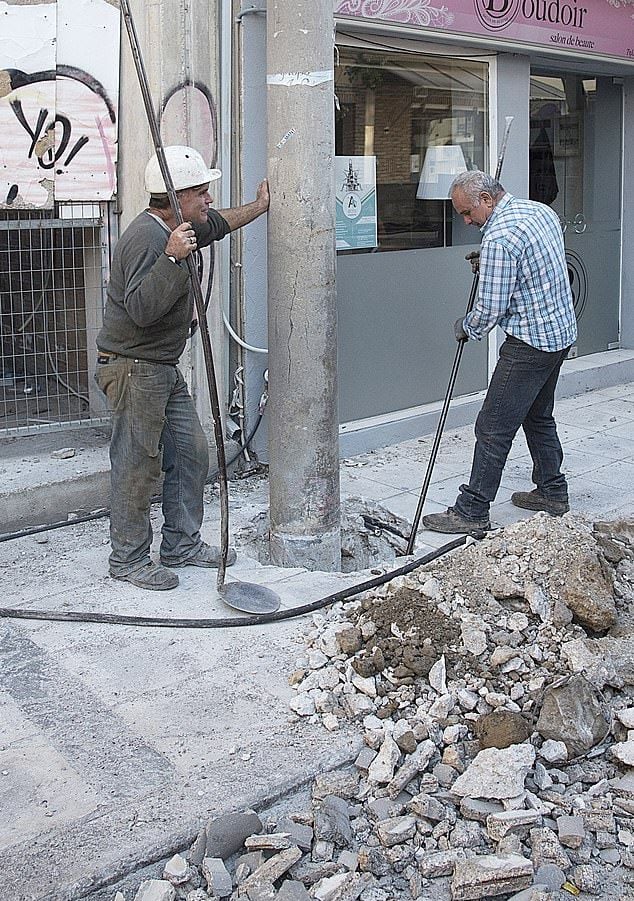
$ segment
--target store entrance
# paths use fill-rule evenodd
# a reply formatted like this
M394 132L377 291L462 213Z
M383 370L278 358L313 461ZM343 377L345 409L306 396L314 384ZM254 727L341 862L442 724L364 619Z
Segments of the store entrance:
M530 198L551 206L558 214L564 229L565 245L579 331L577 344L571 355L585 355L618 347L621 245L622 97L620 85L610 76L597 77L537 69L531 71L530 112Z

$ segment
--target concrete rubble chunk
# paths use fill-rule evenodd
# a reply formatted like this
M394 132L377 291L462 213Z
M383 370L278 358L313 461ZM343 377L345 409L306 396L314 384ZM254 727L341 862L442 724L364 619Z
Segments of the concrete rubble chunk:
M515 744L503 749L491 748L480 751L474 760L462 775L458 777L452 786L452 793L462 797L504 799L515 798L523 792L525 779L535 760L535 750L531 744Z
M436 752L436 745L430 740L424 740L417 749L396 772L393 777L389 782L387 787L390 798L396 798L401 791L406 788L415 777L426 769L431 759Z
M558 892L564 883L566 878L564 870L554 863L543 863L537 869L535 875L535 879L538 883L545 884L550 892Z
M436 690L439 694L443 695L447 693L446 676L446 664L444 655L442 655L438 661L429 669L428 680L431 687Z
M596 552L586 549L585 553L579 552L570 563L565 580L561 588L561 599L581 625L596 632L607 630L617 622L617 614L612 585L607 577Z
M380 821L377 825L377 829L380 841L386 847L392 847L393 845L400 844L410 839L414 834L416 830L416 817L407 815Z
M400 757L400 751L391 735L387 734L383 742L376 757L369 766L368 775L370 781L382 784L390 783L394 775L394 771Z
M189 867L187 861L179 854L175 854L167 863L163 871L162 878L174 885L178 885L187 881L189 877Z
M548 888L544 884L535 883L535 884L510 897L507 901L552 901L552 895Z
M219 816L208 823L206 829L206 848L204 856L212 858L218 857L224 860L241 849L246 838L262 830L262 824L256 813L252 811L241 813L232 813Z
M560 762L564 762L568 760L568 750L565 742L552 739L548 739L543 742L538 754L549 763L553 764Z
M553 830L548 827L541 827L530 830L530 836L531 856L534 864L538 867L545 863L550 863L555 864L566 872L571 866L571 861L565 850L560 843L557 836Z
M314 815L314 831L317 838L326 841L331 841L336 844L347 846L352 842L352 835L348 805L346 800L335 795L330 795L317 805Z
M528 835L529 829L533 826L541 819L541 815L535 810L509 810L504 812L490 814L486 821L487 833L492 840L498 842L510 833L518 834L521 837Z
M303 851L310 851L314 836L314 831L311 826L296 822L288 817L283 817L277 822L278 831L288 833L292 841L291 843L298 846Z
M474 899L486 899L518 891L527 887L531 884L533 876L533 866L531 861L517 854L509 854L504 856L486 855L456 862L451 885L452 901L474 901Z
M634 707L629 707L616 711L615 715L619 722L628 729L634 729Z
M362 772L367 772L370 765L376 756L377 752L368 747L363 747L359 753L355 761L355 766Z
M538 732L545 738L564 742L571 756L580 756L602 741L608 733L609 725L603 712L602 701L596 690L584 676L577 675L570 678L564 685L548 688L544 694L542 706L536 727Z
M247 898L251 901L276 901L277 892L275 886L269 882L264 882L260 884L252 886L247 890Z
M334 875L323 879L316 883L312 891L313 897L320 901L334 901L336 894L348 878L348 873L338 873Z
M488 816L493 813L502 812L503 806L499 801L488 801L467 797L463 797L460 803L460 812L465 819L473 820L480 823L485 824Z
M282 851L267 860L238 887L238 891L239 895L247 894L248 890L253 887L265 882L274 883L302 857L302 853L300 849L295 846Z
M345 770L336 770L329 772L317 775L313 782L312 789L312 795L314 799L322 800L328 795L336 795L343 798L350 799L355 797L357 792L359 781L359 777L358 773Z
M318 894L317 886L314 891L314 897L323 901L357 901L365 890L371 885L373 880L371 875L367 873L360 874L344 873L343 878L340 882L334 889L326 895Z
M233 888L232 879L222 859L206 857L202 863L202 873L210 893L220 898L228 897L232 892Z
M340 870L340 866L332 860L327 861L321 860L312 861L306 857L291 867L289 871L294 880L301 881L305 886L310 886L316 883L324 877L332 875Z
M305 887L301 882L290 880L285 880L282 885L277 894L276 901L311 901L311 897Z
M585 830L583 818L579 816L563 815L557 818L558 837L561 844L566 847L573 849L578 849L582 844L585 837Z
M602 879L600 874L595 867L589 864L577 865L572 871L571 878L572 883L583 892L594 895L600 895L602 891Z
M606 684L620 689L625 685L634 685L634 637L610 638L597 639L576 639L563 644L560 653L573 673L582 673L600 691Z
M421 792L410 800L407 805L407 810L420 817L437 822L446 819L446 809L442 803L428 794Z
M437 878L451 875L457 862L466 860L465 851L461 848L455 848L446 851L428 852L422 849L416 852L416 858L421 875L425 878Z
M634 767L634 740L629 740L629 741L618 743L611 747L611 753L619 762L629 767Z
M142 882L135 896L134 901L173 901L176 897L176 890L169 882L162 880L151 879Z
M277 851L286 849L292 845L289 833L271 833L252 836L245 839L244 846L249 851L255 851L259 850L268 851Z

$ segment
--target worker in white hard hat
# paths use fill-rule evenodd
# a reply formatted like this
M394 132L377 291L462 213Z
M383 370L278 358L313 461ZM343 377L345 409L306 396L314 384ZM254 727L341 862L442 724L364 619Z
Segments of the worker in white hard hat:
M145 187L150 197L148 207L132 221L119 240L114 253L102 328L97 336L97 383L106 396L112 413L111 464L110 575L144 589L164 590L176 587L179 580L172 568L188 565L218 567L220 548L207 545L199 535L203 516L203 493L209 466L207 441L184 379L177 365L189 334L194 308L186 259L193 252L225 237L228 233L254 220L269 208L269 191L266 179L259 185L254 202L220 212L211 208L210 184L221 176L219 169L210 169L196 149L172 145L164 150L184 221L180 226L174 217L156 156L149 161L145 171ZM151 540L150 504L163 470L164 478L162 495L164 520L159 564L150 559ZM228 564L235 562L235 551L229 549Z

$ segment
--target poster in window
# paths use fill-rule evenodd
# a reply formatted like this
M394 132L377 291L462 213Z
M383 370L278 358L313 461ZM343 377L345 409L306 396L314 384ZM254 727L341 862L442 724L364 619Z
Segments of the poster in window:
M373 248L377 246L376 162L376 156L346 156L335 156L336 229L336 246L338 250Z

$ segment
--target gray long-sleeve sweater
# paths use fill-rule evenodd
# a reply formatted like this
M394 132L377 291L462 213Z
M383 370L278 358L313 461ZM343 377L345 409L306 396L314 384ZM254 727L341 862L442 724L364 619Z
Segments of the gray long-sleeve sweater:
M185 263L175 264L164 253L169 233L156 218L144 211L132 221L119 240L115 248L102 327L97 337L98 350L151 362L176 364L184 349L193 313L193 299L190 293L189 272ZM203 247L223 238L231 231L228 222L215 210L209 210L207 224L195 227L198 246Z

